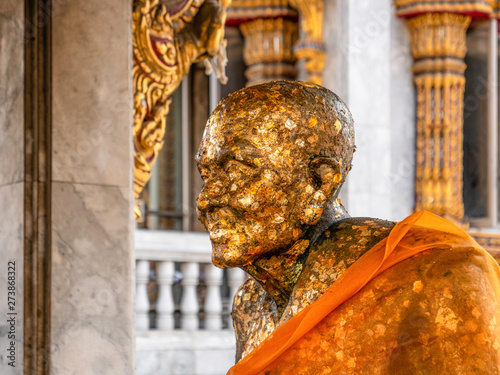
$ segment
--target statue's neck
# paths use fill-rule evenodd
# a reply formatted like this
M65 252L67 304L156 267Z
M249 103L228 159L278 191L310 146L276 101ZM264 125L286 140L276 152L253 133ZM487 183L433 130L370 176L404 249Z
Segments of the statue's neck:
M337 200L324 211L321 218L316 225L310 227L304 236L293 244L289 249L273 256L260 258L247 265L242 268L258 281L275 302L277 307L278 316L281 316L289 301L292 292L297 282L308 257L310 249L323 232L335 222L343 219L349 216L343 206Z

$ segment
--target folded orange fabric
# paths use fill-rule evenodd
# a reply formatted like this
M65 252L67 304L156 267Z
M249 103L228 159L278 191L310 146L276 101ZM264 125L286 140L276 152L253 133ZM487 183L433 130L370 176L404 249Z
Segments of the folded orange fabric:
M442 218L426 211L419 211L396 224L388 236L363 255L334 282L320 298L278 328L257 347L228 371L227 375L248 375L257 374L264 370L289 348L339 306L361 290L367 283L378 275L394 265L406 259L424 251L457 245L481 248L469 235L456 226ZM415 226L446 233L441 242L437 237L416 243L403 241L408 231Z

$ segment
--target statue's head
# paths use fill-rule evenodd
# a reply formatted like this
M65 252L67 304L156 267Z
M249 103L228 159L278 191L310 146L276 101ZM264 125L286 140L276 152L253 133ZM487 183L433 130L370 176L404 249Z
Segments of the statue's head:
M351 166L354 144L353 120L347 107L339 97L323 87L307 83L283 81L263 84L239 90L221 101L208 121L203 138L196 157L197 164L205 184L197 200L199 217L208 230L213 246L213 262L220 267L243 266L264 255L271 255L289 248L306 234L311 227L317 224L325 209L335 200Z

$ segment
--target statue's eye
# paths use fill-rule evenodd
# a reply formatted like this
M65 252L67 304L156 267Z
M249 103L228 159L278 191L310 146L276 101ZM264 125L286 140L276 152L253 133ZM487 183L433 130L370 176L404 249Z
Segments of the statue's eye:
M225 172L227 173L231 180L241 179L243 177L248 174L252 173L252 168L249 166L239 161L235 160L228 160L224 167Z

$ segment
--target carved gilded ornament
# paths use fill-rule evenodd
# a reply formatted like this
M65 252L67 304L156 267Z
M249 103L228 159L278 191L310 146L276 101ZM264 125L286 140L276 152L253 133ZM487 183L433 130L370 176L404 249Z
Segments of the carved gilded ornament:
M458 222L462 220L464 213L462 192L463 180L463 98L465 81L464 74L466 66L463 60L466 52L466 31L470 21L470 16L444 13L422 15L407 19L411 34L411 48L414 59L413 73L417 92L417 127L416 204L415 211L425 209Z
M163 144L167 116L171 100L170 96L179 85L183 77L187 74L192 63L203 60L208 61L221 79L225 81L224 68L226 62L224 33L225 9L230 4L228 0L215 1L205 0L165 1L134 1L132 22L134 63L133 68L134 105L133 120L134 155L134 193L137 200L151 175L151 169ZM136 205L135 212L136 219L140 219L140 212Z

